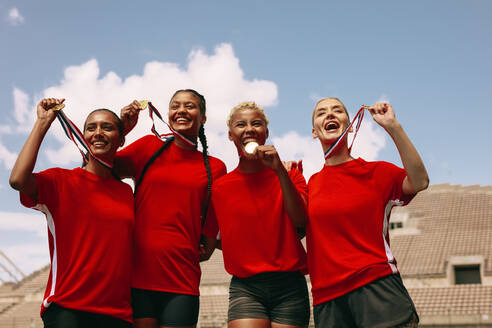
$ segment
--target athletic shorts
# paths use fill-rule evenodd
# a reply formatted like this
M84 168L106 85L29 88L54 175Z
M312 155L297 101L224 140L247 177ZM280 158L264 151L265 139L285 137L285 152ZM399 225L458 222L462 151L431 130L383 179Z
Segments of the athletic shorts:
M160 326L172 326L176 327L185 326L192 326L196 324L198 320L199 310L199 296L195 295L182 294L149 290L132 288L132 303L134 319L149 318L156 318Z
M94 328L132 328L132 323L125 321L121 319L106 315L88 312L69 309L58 305L53 302L45 311L42 316L43 323L45 328L85 328L89 327Z
M399 274L392 274L379 279L332 300L316 305L313 310L315 327L325 328L330 327L338 327L342 328L347 327L379 327L383 328L392 327L417 327L419 320L414 304L404 286Z
M246 278L232 277L230 285L229 300L228 321L240 319L268 319L272 322L280 324L307 327L310 316L310 308L308 292L306 281L304 275L297 271L295 272L272 272L262 273Z

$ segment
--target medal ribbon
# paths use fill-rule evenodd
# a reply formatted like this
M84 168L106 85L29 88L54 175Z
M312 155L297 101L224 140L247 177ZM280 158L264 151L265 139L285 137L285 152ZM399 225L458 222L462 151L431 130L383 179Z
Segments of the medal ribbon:
M84 164L87 164L89 159L88 156L82 149L85 149L87 153L91 156L102 165L107 168L111 170L113 166L112 165L97 157L91 150L89 145L85 139L83 134L78 128L66 115L63 110L59 110L57 117L64 131L68 138L74 142L81 154L83 158Z
M324 154L324 158L327 159L345 136L348 132L349 130L354 124L357 120L357 122L355 125L355 132L354 137L349 148L349 153L351 150L354 142L363 119L364 115L364 109L369 109L369 106L363 105L361 107L354 118L350 124L343 132L335 141L325 152Z
M173 135L179 138L184 141L191 146L192 146L196 148L198 145L194 142L188 139L186 136L175 130L162 118L162 116L157 109L153 106L151 102L148 102L149 112L149 117L151 118L152 122L152 126L151 130L158 138L162 139L166 139ZM154 114L164 123L168 126L171 131L171 133L163 134L159 134L156 129L155 126L153 114L154 116Z

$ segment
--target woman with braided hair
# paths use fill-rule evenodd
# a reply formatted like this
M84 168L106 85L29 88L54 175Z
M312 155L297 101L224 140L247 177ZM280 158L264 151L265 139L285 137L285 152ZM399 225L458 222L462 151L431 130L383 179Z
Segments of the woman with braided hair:
M203 153L179 137L164 142L153 135L144 136L119 152L116 159L116 171L119 176L132 178L136 182L135 195L135 237L132 286L132 304L134 312L135 327L194 327L198 321L199 303L200 261L208 259L213 251L217 228L215 219L211 214L205 219L203 214L208 207L212 180L227 173L224 163L218 159L207 155L207 145L204 130L204 124L206 120L206 107L205 98L193 89L177 90L172 97L169 106L168 122L172 128L194 143L199 138L203 149ZM121 109L121 117L128 133L135 125L141 108L138 100Z

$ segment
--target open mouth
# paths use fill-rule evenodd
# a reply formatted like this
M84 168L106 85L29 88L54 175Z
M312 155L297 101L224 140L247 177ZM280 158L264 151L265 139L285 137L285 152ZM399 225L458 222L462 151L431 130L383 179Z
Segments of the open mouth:
M326 131L333 131L338 129L339 127L338 123L334 122L328 122L324 127Z

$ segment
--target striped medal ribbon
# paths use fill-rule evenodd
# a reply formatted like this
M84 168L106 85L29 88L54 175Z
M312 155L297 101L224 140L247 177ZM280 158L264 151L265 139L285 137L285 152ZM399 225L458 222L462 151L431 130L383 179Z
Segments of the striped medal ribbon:
M68 118L61 108L58 113L57 117L67 137L74 142L81 154L83 158L84 164L87 164L89 159L88 154L105 167L111 170L113 165L104 161L96 156L91 150L89 145L85 139L83 134L73 122ZM83 149L86 151L84 153Z
M364 109L369 109L370 107L366 105L362 105L361 107L354 118L350 124L328 149L326 150L324 154L324 158L327 159L335 149L340 142L345 136L347 134L349 130L354 124L356 121L355 128L355 132L351 144L349 148L349 153L351 150L354 142L363 119L364 115Z
M164 120L162 116L157 109L158 108L155 108L151 102L148 102L149 112L149 117L151 118L152 122L152 126L151 130L158 138L163 139L167 139L174 135L175 136L179 138L191 146L195 147L196 148L197 147L197 143L190 140L184 135L179 132L175 130ZM154 119L153 115L155 114L163 123L165 123L171 131L171 133L161 134L158 133L155 127Z

